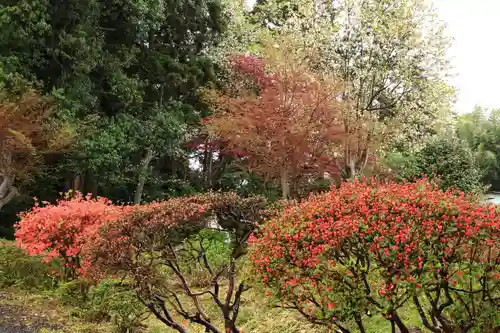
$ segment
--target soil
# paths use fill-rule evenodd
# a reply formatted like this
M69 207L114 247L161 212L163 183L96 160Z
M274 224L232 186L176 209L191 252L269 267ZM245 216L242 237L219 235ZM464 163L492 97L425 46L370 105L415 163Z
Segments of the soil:
M39 333L42 328L53 330L60 329L63 327L56 325L50 323L47 317L42 314L33 313L28 311L22 307L17 305L6 304L2 302L8 296L0 294L0 333Z

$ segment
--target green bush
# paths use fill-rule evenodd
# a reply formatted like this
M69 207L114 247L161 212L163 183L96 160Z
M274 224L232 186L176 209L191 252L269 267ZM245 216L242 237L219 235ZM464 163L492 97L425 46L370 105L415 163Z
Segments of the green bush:
M457 139L439 138L435 138L427 143L421 151L417 153L417 162L421 170L428 176L437 178L439 186L444 190L450 188L455 188L465 192L478 192L482 191L481 172L472 152L465 143Z
M114 279L105 280L93 287L90 282L84 279L78 279L66 283L62 283L56 291L55 296L64 304L76 307L78 311L74 311L74 315L81 317L86 321L95 322L111 322L116 326L116 331L121 333L141 331L143 327L141 324L147 317L149 313L147 309L137 298L135 293L127 282Z
M437 183L442 190L446 190L450 188L458 189L464 192L471 192L475 193L482 192L486 189L481 180L482 176L480 167L475 159L474 155L465 143L455 138L447 138L433 137L420 150L414 153L391 153L386 158L386 162L391 170L395 173L393 175L396 180L405 179L411 181L421 178L422 174L428 177Z
M46 290L55 287L57 281L55 279L51 274L51 267L42 262L41 258L37 256L29 256L22 250L11 244L0 242L0 286L4 287L13 286L28 289L33 289Z
M88 296L91 285L89 282L83 279L77 279L72 281L68 282L61 283L56 291L56 296L62 303L66 305L70 305L82 308L87 308Z
M149 311L137 298L135 292L128 283L115 279L105 280L95 287L91 289L89 296L88 308L86 312L87 319L96 321L105 319L111 321L116 326L117 332L123 333L130 332L140 332L144 326L140 324L149 316Z

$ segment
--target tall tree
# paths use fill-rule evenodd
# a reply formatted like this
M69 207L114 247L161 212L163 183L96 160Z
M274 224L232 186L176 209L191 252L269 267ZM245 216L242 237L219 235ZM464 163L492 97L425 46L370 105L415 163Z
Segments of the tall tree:
M33 82L55 97L58 107L56 116L73 120L80 130L74 158L69 165L79 177L75 181L85 191L93 190L120 200L141 201L144 191L148 192L148 180L155 176L162 183L185 178L182 174L186 168L176 166L187 164L181 145L186 135L186 127L197 122L205 107L199 100L197 93L199 87L215 79L212 63L205 53L205 49L217 41L218 37L224 29L222 10L218 0L125 0L97 1L20 0L5 2L1 9L0 28L0 64L2 79L10 89L22 80Z
M467 143L469 147L474 153L476 159L482 172L482 180L486 185L490 185L493 190L500 191L500 109L488 110L477 106L471 113L460 115L456 120L456 134Z
M241 161L251 170L272 179L280 179L283 198L288 198L296 192L290 185L295 185L308 176L323 176L323 172L338 173L337 155L342 141L341 121L343 109L349 107L339 100L339 84L329 77L320 75L310 70L302 54L295 49L292 43L284 41L279 47L269 44L267 54L262 58L246 55L234 56L231 60L234 75L228 88L224 91L209 90L207 98L215 108L215 113L205 121L205 126L210 134L225 141L227 149L242 157Z
M13 200L19 194L18 185L31 180L37 168L43 161L42 155L53 150L61 148L70 143L63 135L59 135L59 129L57 125L49 119L52 109L52 103L34 91L26 91L18 97L2 91L0 97L0 209Z
M373 142L365 147L345 150L346 175L351 178L362 171L364 159L378 147L382 136L386 144L404 140L410 146L426 135L434 133L436 124L450 113L453 91L445 81L449 66L445 53L450 41L444 34L444 25L424 0L371 0L299 1L263 0L258 2L251 17L256 22L264 22L272 34L293 34L297 43L301 43L305 49L318 50L314 59L318 68L326 72L335 73L344 84L343 97L354 102L354 112L345 122L345 131L349 132L364 118L374 119L378 122L367 129L366 140Z

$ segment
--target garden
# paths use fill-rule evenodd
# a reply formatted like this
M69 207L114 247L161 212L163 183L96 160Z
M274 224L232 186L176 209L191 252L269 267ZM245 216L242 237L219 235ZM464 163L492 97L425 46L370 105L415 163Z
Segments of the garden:
M452 108L456 92L446 79L450 70L446 52L450 44L444 25L426 3L420 0L288 1L259 0L251 5L235 0L171 0L55 1L19 0L0 5L0 218L0 333L203 333L387 333L500 333L500 209L486 202L489 191L499 191L500 141L499 111L478 107L468 114L455 115Z

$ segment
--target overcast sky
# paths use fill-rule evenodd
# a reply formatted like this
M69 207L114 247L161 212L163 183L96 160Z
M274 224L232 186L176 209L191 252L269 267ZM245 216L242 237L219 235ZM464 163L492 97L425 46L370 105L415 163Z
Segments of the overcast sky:
M454 109L459 112L470 112L476 104L490 108L500 108L500 0L433 0L441 18L447 23L449 33L454 39L454 43L448 54L454 67L455 77L450 81L458 90L458 99ZM252 3L256 0L246 0L247 3Z
M439 15L448 25L448 30L455 40L449 53L457 75L451 82L459 89L456 110L460 112L469 112L476 105L492 108L500 108L500 38L500 28L498 24L500 15L500 0L435 0L434 2L438 9Z

